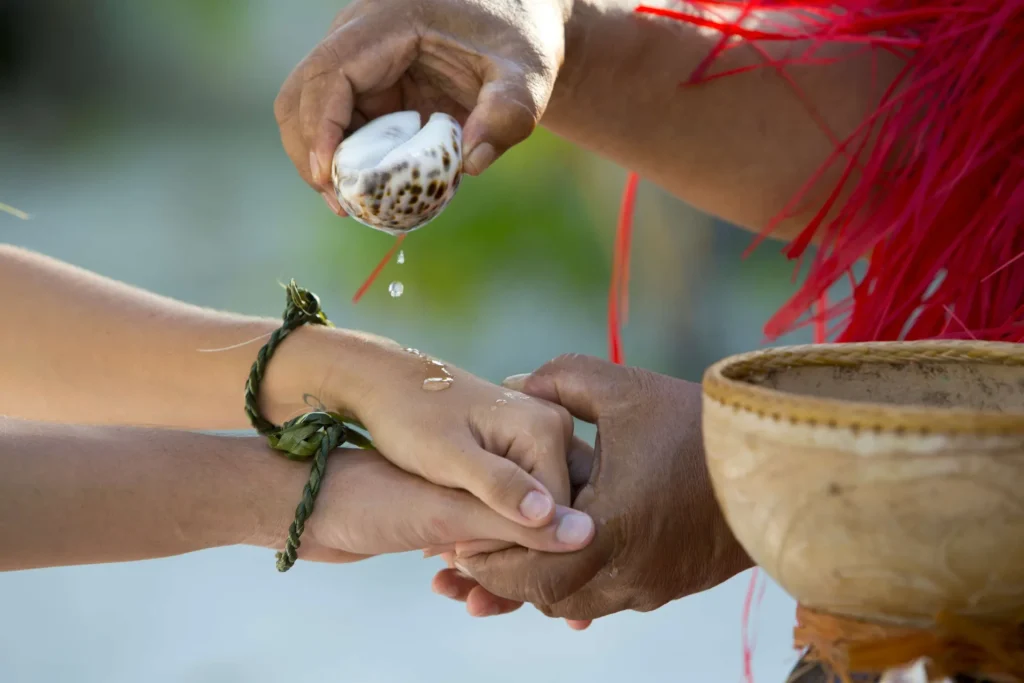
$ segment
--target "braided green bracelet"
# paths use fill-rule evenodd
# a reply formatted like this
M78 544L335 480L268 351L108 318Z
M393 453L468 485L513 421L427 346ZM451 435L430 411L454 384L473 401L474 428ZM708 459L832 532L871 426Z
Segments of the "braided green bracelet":
M308 460L312 455L312 467L309 479L302 492L302 498L296 509L294 520L290 526L284 550L276 554L278 571L285 572L294 565L306 521L311 517L324 474L329 453L346 442L363 448L371 446L370 440L352 427L338 414L320 411L307 413L278 426L263 417L259 410L259 390L268 362L279 345L292 331L306 324L333 326L322 311L317 295L299 287L293 279L287 287L287 305L284 313L282 326L273 332L267 342L260 350L250 372L245 388L245 410L256 432L268 439L269 445L291 460Z

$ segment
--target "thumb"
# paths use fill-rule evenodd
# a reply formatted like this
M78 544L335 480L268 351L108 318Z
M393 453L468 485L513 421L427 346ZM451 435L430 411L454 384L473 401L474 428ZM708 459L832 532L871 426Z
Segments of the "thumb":
M553 81L544 74L529 73L516 69L500 68L490 63L475 106L467 119L463 132L465 155L464 170L471 175L479 175L509 148L525 140L536 128L551 93Z
M476 552L491 552L511 545L553 553L571 553L586 547L593 540L595 529L593 520L586 514L567 507L557 506L551 523L543 527L530 529L511 521L484 507L477 500L465 500L463 509L456 514L449 510L445 520L439 515L420 532L421 548L454 543L457 551L464 545Z
M552 360L530 374L512 376L505 379L502 386L563 406L575 417L590 423L596 423L600 415L623 397L630 395L634 376L630 369L596 357L577 354L567 354Z

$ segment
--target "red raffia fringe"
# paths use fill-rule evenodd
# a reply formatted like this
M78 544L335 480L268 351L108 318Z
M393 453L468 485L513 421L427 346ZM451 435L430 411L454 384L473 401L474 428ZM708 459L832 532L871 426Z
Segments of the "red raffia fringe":
M723 38L685 84L696 85L729 75L707 73L716 56L739 45L753 46L764 61L754 68L773 68L789 82L786 65L831 63L817 54L828 44L847 43L898 54L904 61L899 77L885 92L879 106L848 139L836 141L836 151L788 206L762 232L755 247L799 206L825 170L841 163L842 179L798 237L783 250L790 259L801 259L816 236L821 241L808 275L797 293L767 322L764 331L770 341L811 322L839 342L936 338L964 338L1024 342L1024 86L1024 0L858 0L836 1L790 0L690 1L699 12L687 13L642 6L637 11L717 30ZM786 29L768 21L755 30L743 25L758 10L788 10L802 23ZM853 281L853 294L803 319L838 280ZM785 59L770 59L760 45L767 41L794 43ZM613 350L620 347L617 314L608 320ZM858 280L853 277L853 267L867 257L867 273ZM795 94L804 101L818 125L825 126L805 96L793 85ZM629 217L621 217L620 234L630 234ZM838 201L841 191L850 192L845 202Z

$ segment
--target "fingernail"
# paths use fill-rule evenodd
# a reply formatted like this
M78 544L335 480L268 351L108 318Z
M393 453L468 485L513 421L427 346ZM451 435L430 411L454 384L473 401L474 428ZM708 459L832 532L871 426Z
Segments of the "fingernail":
M561 519L556 530L556 539L561 542L570 545L574 545L585 542L593 530L593 522L588 515L581 513L570 513Z
M314 151L310 151L309 158L311 176L314 182L318 184L321 182L321 170L319 160Z
M330 191L323 191L321 195L333 213L340 216L342 212L340 204L335 196Z
M457 560L453 562L455 570L462 576L465 578L471 579L472 577L468 570L461 564Z
M464 166L466 171L472 175L478 175L488 168L494 161L496 157L496 149L489 143L484 142L477 145L468 155Z
M550 513L553 506L553 502L550 497L538 491L530 491L522 500L519 507L521 514L528 519L533 520L540 520L546 518Z
M478 612L476 616L481 617L490 617L498 615L500 612L500 608L495 605L490 605L485 607Z
M521 391L530 375L528 372L523 374L518 374L507 377L502 383L503 386L510 389Z

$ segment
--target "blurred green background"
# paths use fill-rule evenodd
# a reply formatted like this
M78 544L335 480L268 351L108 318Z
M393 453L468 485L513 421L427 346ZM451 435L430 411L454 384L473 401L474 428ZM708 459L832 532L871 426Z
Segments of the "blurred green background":
M287 73L322 36L341 2L264 0L85 0L0 0L0 200L32 214L30 222L0 214L0 240L30 248L139 286L194 303L253 314L278 316L284 298L277 282L293 277L320 294L330 317L343 326L371 330L437 354L493 381L534 368L566 350L606 355L605 318L612 243L623 171L541 130L480 178L467 178L453 204L435 223L405 240L406 264L391 263L359 305L349 303L354 291L391 244L390 237L334 216L300 180L280 146L271 104ZM737 681L740 675L740 612L747 576L651 614L613 615L580 635L530 609L497 620L470 620L460 606L430 594L428 581L439 563L402 555L344 567L303 566L283 577L274 572L269 552L229 549L152 562L0 575L0 681L187 681L221 683L291 680L364 683L496 681ZM760 345L762 323L792 290L792 269L772 243L742 261L750 236L695 212L650 185L642 185L637 214L626 352L629 363L696 381L709 362ZM763 604L756 670L761 680L779 680L794 657L789 648L792 603L772 586ZM386 291L391 280L404 282L405 295L393 300Z

